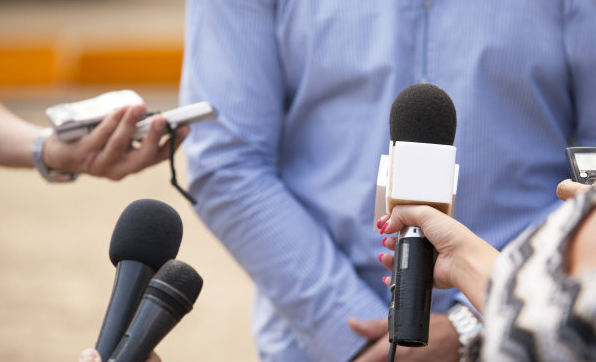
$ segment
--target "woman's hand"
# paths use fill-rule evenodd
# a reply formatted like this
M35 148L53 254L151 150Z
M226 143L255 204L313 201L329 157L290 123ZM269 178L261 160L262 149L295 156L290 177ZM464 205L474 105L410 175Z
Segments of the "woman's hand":
M69 143L60 142L56 135L51 135L47 140L44 146L43 159L48 168L63 171L88 174L108 178L112 180L120 180L129 174L134 173L167 159L170 153L170 146L169 142L160 146L160 139L166 128L166 121L161 115L154 115L149 129L138 148L132 148L131 143L132 137L136 130L136 124L141 118L146 108L142 105L125 107L109 115L88 135L76 141ZM189 126L177 127L175 150L189 132Z
M454 287L461 290L477 309L481 309L486 287L492 266L499 252L456 220L429 206L407 205L399 205L393 209L391 215L387 215L380 219L377 224L384 234L395 234L406 226L417 226L421 228L425 236L435 247L439 254L436 261L433 275L435 287L444 289ZM382 263L388 270L392 270L393 255L383 254L379 257ZM383 242L388 249L395 250L396 237L386 237ZM390 286L391 279L385 277L384 282Z

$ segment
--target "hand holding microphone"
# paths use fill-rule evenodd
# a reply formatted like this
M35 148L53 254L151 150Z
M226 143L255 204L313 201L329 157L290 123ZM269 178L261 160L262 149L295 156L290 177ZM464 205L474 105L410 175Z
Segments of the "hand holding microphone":
M447 215L452 211L455 179L456 173L455 156L456 150L452 145L455 137L456 119L455 107L447 94L439 88L428 84L417 84L406 89L398 95L392 106L390 118L390 130L391 140L386 172L379 172L380 178L385 177L385 204L387 214L397 205L428 205ZM425 237L420 225L410 225L404 224L398 237L392 273L392 299L389 314L389 339L391 343L390 361L397 345L416 347L425 346L428 342L428 336L433 280L434 257L435 251L432 245ZM380 232L389 231L386 224Z
M393 209L391 215L384 216L378 222L384 226L388 234L396 233L407 225L415 224L425 231L425 236L434 246L438 253L434 267L433 278L435 287L441 289L457 288L463 292L469 300L478 310L482 310L484 293L490 267L485 274L479 274L467 266L472 265L469 259L481 260L490 266L499 253L496 249L473 233L463 224L431 207L415 205L399 205ZM381 261L390 272L393 268L395 257L390 254L384 254ZM391 250L395 250L397 242L397 237L387 237L383 245ZM388 277L384 282L390 287L392 283Z

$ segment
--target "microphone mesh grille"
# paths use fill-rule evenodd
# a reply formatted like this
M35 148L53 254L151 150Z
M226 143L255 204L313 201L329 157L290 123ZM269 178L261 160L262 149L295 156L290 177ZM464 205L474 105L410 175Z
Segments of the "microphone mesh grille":
M153 278L159 280L171 286L183 295L193 304L196 300L202 288L203 282L201 277L190 265L178 260L169 260L156 274Z
M405 89L397 96L392 106L390 116L390 135L392 141L401 141L436 144L453 145L456 129L456 110L451 98L440 88L430 84L416 84Z

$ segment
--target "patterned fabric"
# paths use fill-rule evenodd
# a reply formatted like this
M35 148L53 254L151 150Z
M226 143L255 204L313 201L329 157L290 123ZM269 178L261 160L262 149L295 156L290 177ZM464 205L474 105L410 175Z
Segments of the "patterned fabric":
M565 272L565 257L569 242L576 229L596 205L596 187L588 192L570 200L547 218L543 225L529 228L505 248L493 269L484 315L485 321L484 344L482 348L482 361L596 361L596 269L573 278Z

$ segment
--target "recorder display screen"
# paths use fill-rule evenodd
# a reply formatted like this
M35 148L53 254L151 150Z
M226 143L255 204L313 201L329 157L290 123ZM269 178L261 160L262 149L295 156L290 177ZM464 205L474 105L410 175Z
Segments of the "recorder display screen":
M576 153L575 156L579 171L580 170L596 170L596 154L592 153Z

